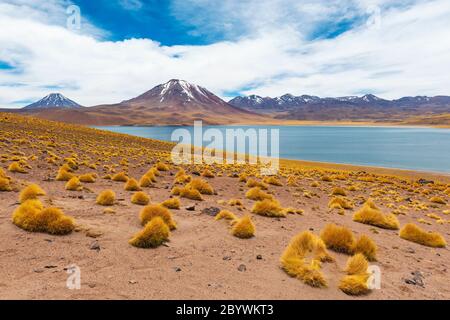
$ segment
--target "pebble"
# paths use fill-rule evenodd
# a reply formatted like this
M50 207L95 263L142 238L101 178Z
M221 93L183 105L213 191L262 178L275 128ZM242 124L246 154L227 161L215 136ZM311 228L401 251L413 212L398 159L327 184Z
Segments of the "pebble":
M90 249L93 250L100 251L100 246L97 240L94 240L90 245Z
M246 271L246 265L245 264L241 264L240 266L239 264L238 271L242 272Z

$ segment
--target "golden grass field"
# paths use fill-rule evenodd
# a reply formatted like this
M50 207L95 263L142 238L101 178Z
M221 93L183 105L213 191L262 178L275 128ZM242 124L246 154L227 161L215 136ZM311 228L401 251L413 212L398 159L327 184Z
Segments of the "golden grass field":
M450 299L447 270L450 260L448 248L450 213L450 177L444 175L396 170L282 160L278 176L261 177L257 165L173 165L169 158L174 144L12 114L0 112L0 299L348 299ZM66 287L67 267L74 263L81 269L81 290L70 290ZM371 264L381 269L381 289L372 289L366 285Z

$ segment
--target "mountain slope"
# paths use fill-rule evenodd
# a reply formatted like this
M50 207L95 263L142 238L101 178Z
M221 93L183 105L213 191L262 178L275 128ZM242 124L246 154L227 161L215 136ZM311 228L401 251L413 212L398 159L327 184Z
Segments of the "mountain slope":
M59 93L51 93L38 101L24 107L23 109L30 110L36 109L55 108L81 108L82 106L70 99Z
M22 111L47 119L89 125L193 125L194 120L202 120L206 124L258 123L267 121L267 118L256 113L233 106L229 104L203 87L180 80L172 79L166 83L161 84L146 92L132 99L123 101L117 104L102 105L86 108L69 110L64 108L52 109L26 109Z
M386 100L370 94L361 97L351 96L332 98L323 98L308 95L296 96L288 94L275 98L252 95L245 97L236 97L228 102L234 106L243 108L247 110L271 115L278 119L310 120L319 121L324 120L329 121L350 120L395 122L411 117L449 113L450 111L450 97L445 96L427 97L423 96L411 97L405 97L395 100Z

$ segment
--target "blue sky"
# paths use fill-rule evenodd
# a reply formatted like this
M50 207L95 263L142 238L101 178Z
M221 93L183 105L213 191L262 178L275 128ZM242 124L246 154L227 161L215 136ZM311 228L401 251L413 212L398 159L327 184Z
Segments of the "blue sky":
M286 93L328 96L361 95L371 93L387 98L396 98L409 95L450 95L450 38L447 33L450 19L450 4L448 0L234 0L220 1L198 0L2 0L0 7L0 107L22 107L24 102L36 100L55 90L86 106L116 102L136 96L158 84L173 78L179 78L204 86L225 99L238 95L280 96ZM81 9L81 30L74 30L67 27L68 14L66 10L72 4Z

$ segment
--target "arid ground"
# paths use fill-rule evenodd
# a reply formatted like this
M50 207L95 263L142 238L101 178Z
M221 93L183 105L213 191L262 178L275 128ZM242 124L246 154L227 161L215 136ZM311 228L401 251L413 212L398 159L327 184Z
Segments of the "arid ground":
M11 191L0 192L0 299L450 299L449 269L450 257L448 248L433 248L399 238L399 232L353 221L352 217L370 197L384 214L394 213L402 227L410 221L427 231L439 232L448 242L450 238L449 218L450 176L381 169L284 161L279 176L282 186L268 184L268 190L283 206L304 210L284 217L268 217L250 213L255 201L246 198L247 186L239 177L245 172L248 179L261 180L258 169L248 166L216 165L208 167L215 177L200 177L214 187L215 195L203 195L203 202L182 198L180 210L170 210L177 225L170 235L170 241L156 248L136 248L128 243L129 239L143 228L138 217L142 207L129 201L134 192L124 190L124 182L116 182L104 177L121 171L138 180L157 162L166 162L171 170L161 171L151 187L142 188L150 197L152 203L159 203L170 198L178 167L171 164L168 157L171 144L9 114L0 114L0 166L10 179ZM335 262L322 264L321 270L327 281L327 287L315 288L285 273L280 265L280 257L293 236L308 230L317 235L330 222L347 227L357 236L364 234L370 237L378 247L377 260L369 263L381 268L381 287L361 296L348 296L338 288L349 255L328 250ZM39 197L45 207L52 206L61 208L65 214L74 218L76 226L72 234L60 235L25 231L12 223L12 213L19 205L19 192L30 183L37 183L47 194ZM240 239L231 234L228 222L213 218L220 209L227 209L239 217L249 214L256 228L255 236L249 239ZM80 191L65 190L66 181L56 181L58 169L68 162L77 162L72 174L96 173L97 177L93 183L83 183ZM66 285L68 265L76 264L81 269L81 289L69 290ZM354 209L329 209L329 203L338 187L345 191L345 198ZM117 194L114 206L106 207L96 204L96 196L105 189L112 189ZM193 179L203 172L204 167L192 165L183 167ZM12 162L18 162L27 173L7 171ZM241 199L243 206L228 206L229 199ZM444 203L437 203L434 198L440 198Z

